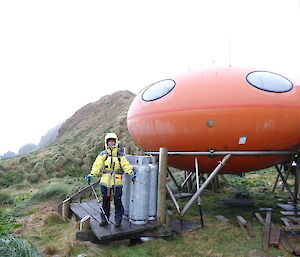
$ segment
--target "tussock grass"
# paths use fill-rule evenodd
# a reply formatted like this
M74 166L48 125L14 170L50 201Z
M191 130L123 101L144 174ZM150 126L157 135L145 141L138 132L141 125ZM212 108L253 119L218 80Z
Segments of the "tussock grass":
M10 205L15 203L15 201L13 197L9 194L5 193L1 193L0 191L0 206L3 205Z
M66 198L69 193L69 191L67 187L65 185L61 184L56 184L49 187L50 188L42 189L33 194L30 199L31 200L40 202L41 201L49 200L50 199L55 199L62 200Z
M55 255L58 251L57 247L56 246L52 244L49 244L45 247L44 252L45 254L50 255Z
M0 240L0 249L1 257L37 257L42 256L37 252L35 247L32 244L25 240L14 236L12 235L7 235L9 236L1 237Z
M15 229L20 226L19 224L15 223L15 219L8 213L1 210L0 211L0 237L5 236L3 235L8 235L8 234L13 232L14 230Z
M56 225L64 223L64 221L62 219L61 215L60 215L57 213L52 213L48 215L44 221L44 224L49 225Z
M26 200L17 205L12 212L13 216L16 217L20 217L25 216L34 212L34 210L29 208L42 202L50 200L54 200L61 201L67 198L67 197L70 193L71 187L64 184L58 183L45 188L40 189L32 195Z

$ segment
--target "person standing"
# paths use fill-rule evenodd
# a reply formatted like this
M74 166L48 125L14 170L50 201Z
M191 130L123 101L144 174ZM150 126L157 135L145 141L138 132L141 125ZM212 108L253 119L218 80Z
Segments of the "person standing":
M102 204L105 214L101 212L101 221L100 226L104 226L108 224L105 215L109 221L110 211L110 201L113 196L115 208L115 226L118 227L121 225L124 210L121 199L122 195L122 174L126 173L132 176L132 180L134 180L136 176L130 163L127 161L125 156L119 145L118 136L114 133L108 133L105 137L105 150L100 153L97 157L92 167L90 174L85 177L86 181L91 181L91 177L96 176L102 171L102 176L100 181L100 185L102 196Z

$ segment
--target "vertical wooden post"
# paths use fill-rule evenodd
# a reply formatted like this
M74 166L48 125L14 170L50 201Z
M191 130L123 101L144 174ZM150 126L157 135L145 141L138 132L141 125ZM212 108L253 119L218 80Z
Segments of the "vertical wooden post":
M269 249L270 230L271 228L271 212L268 211L266 214L266 217L264 225L264 234L263 241L264 239L263 246L263 250L266 251Z
M159 163L159 189L157 214L158 220L161 224L165 224L166 222L166 193L167 173L168 175L167 166L167 162L168 152L167 148L160 148Z
M69 217L70 209L70 198L67 198L67 199L63 201L62 206L62 217L63 221L68 221Z
M82 231L90 230L90 217L89 215L84 217L80 220L80 226L79 230Z

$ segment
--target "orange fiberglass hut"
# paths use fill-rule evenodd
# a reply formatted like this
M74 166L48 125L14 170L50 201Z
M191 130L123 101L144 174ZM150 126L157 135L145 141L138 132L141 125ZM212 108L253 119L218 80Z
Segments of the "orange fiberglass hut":
M227 163L222 169L220 173L240 173L264 168L288 161L292 158L291 152L297 151L300 147L300 83L293 80L281 74L268 71L245 68L212 68L188 73L172 78L162 80L148 86L137 95L129 108L127 120L128 128L134 142L144 151L157 152L160 147L165 147L170 152L201 152L205 154L193 155L170 155L167 163L171 166L189 171L195 171L195 156L199 161L199 167L202 172L210 173L224 156L213 154L220 152L234 153Z

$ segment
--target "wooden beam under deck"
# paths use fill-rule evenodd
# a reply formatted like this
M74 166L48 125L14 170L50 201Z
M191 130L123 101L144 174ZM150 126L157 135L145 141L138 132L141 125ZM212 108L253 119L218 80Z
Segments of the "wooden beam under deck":
M90 215L90 227L93 234L101 241L112 239L120 239L128 237L129 238L135 235L140 234L144 232L154 230L160 226L156 221L152 221L144 225L139 225L131 224L128 219L123 219L121 226L116 228L113 224L109 223L107 226L99 226L101 219L99 203L95 200L90 200L90 201L79 203L70 203L70 210L79 220L86 216ZM114 217L114 210L112 207L111 212L110 219L113 223L115 222Z

